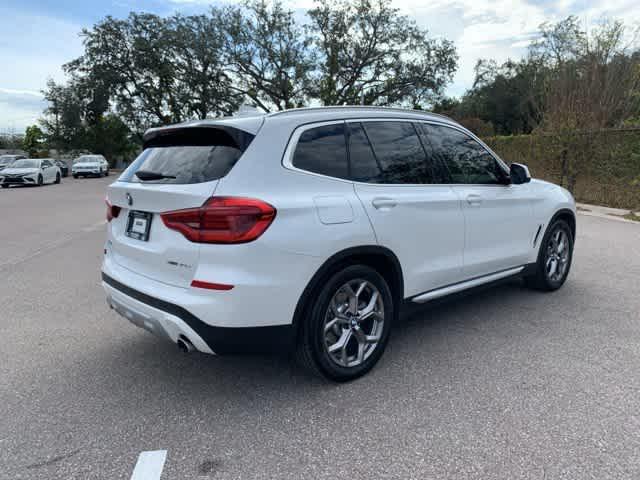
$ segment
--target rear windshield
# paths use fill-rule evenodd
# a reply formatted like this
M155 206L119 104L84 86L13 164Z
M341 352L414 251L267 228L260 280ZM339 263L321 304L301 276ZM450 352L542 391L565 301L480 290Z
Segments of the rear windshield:
M144 150L120 177L120 181L150 184L187 184L202 183L219 179L228 174L242 154L253 137L249 133L241 132L244 141L239 142L225 131L212 128L190 130L186 135L184 130L163 135L148 142ZM165 178L142 180L135 175L137 171L157 174ZM238 136L239 131L236 131L234 136ZM246 135L251 137L247 142Z
M73 161L74 165L76 163L98 163L100 162L102 158L101 156L89 155L85 155L79 157Z

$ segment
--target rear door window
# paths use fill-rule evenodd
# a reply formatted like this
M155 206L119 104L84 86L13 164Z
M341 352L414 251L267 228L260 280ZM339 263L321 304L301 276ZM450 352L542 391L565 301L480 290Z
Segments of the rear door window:
M299 137L292 161L294 167L307 171L337 178L349 179L345 133L345 126L343 122L334 124L318 126L304 131Z
M162 135L150 142L133 163L128 167L120 178L121 181L150 184L189 184L202 183L219 179L227 175L247 148L253 136L245 132L241 132L245 142L241 145L227 132L213 128L202 128L184 133L187 129ZM163 176L164 178L143 181L134 174L139 171L152 172ZM247 141L248 136L252 137Z
M363 129L370 143L379 173L368 181L377 183L390 184L429 184L434 183L434 177L432 169L413 123L408 122L380 121L362 122ZM358 133L356 144L363 138ZM356 147L355 152L364 150L364 148ZM365 160L359 159L360 164Z
M381 180L382 174L382 168L374 153L366 133L361 123L348 123L349 131L349 159L351 167L351 175L353 180L361 182L377 183Z

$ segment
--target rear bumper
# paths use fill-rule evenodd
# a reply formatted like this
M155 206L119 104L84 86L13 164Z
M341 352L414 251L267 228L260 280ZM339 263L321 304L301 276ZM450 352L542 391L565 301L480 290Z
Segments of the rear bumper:
M186 337L196 349L204 353L226 354L241 353L262 353L289 352L293 346L294 338L294 330L292 324L254 327L227 327L213 326L204 322L183 307L152 296L127 286L102 272L102 283L107 295L107 301L111 308L136 326L143 328L160 337L176 343L180 337Z

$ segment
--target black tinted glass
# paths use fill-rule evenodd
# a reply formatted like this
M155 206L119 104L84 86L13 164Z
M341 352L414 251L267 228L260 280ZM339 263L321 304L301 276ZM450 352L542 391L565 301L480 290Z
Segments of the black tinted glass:
M469 136L455 129L443 126L424 124L423 128L427 134L434 159L443 163L448 169L452 183L463 184L499 184L504 182L505 175L498 163L478 142Z
M236 140L227 132L216 129L193 129L170 132L146 144L147 146L134 162L127 169L120 178L121 181L150 184L190 184L207 182L222 178L230 171L241 156L244 150L237 146ZM158 180L142 180L134 174L139 171L152 172L166 177Z
M433 174L430 167L427 163L426 155L412 123L408 122L364 122L363 125L368 138L371 143L375 157L381 171L377 178L371 180L377 183L394 184L428 184L433 183Z
M298 141L292 162L295 167L311 172L338 178L348 178L348 171L344 125L340 123L312 128L303 132Z
M361 124L359 123L349 123L349 155L351 167L351 173L352 179L356 181L377 183L381 176L382 170L374 154L367 136Z
M153 147L145 149L125 173L132 169L132 175L125 180L135 183L191 184L207 182L224 177L231 169L242 153L238 148L227 146L171 146L169 147ZM161 174L167 177L159 180L143 181L133 174L138 171L147 171Z

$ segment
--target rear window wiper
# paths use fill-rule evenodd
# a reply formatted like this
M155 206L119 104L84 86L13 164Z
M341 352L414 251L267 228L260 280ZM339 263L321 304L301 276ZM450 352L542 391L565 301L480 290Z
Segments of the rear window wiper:
M148 181L166 179L175 179L176 177L171 175L167 175L157 172L142 170L140 170L134 173L140 180L144 181Z

